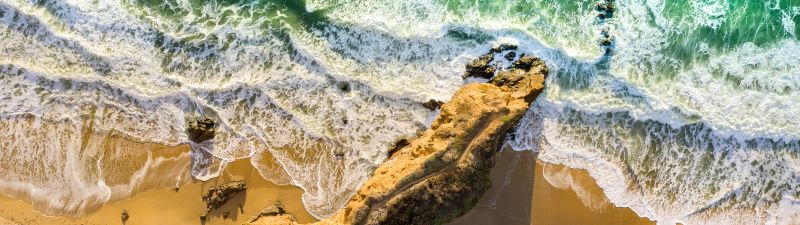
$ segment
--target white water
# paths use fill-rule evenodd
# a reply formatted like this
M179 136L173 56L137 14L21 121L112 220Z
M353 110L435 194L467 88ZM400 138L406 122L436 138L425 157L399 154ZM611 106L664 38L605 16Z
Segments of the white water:
M512 144L518 149L538 149L546 161L590 170L612 202L665 224L735 223L732 218L759 224L792 218L800 192L800 132L800 42L795 38L800 6L787 1L765 3L771 16L764 27L751 28L761 18L747 19L754 12L738 12L741 1L617 1L618 11L611 21L597 22L592 1L497 1L481 3L470 1L308 1L302 8L266 1L243 3L176 1L92 1L72 0L47 2L0 0L0 137L0 168L14 168L0 175L0 191L33 201L37 208L51 214L81 214L131 191L109 187L145 181L106 181L109 174L126 172L104 170L93 164L111 158L101 146L84 142L90 134L116 132L139 141L173 145L189 142L184 132L188 120L203 116L219 120L218 136L208 149L215 158L212 169L199 178L210 178L229 161L250 157L266 178L282 184L291 183L307 190L302 199L312 215L326 217L343 204L385 157L385 150L398 138L411 136L423 129L433 114L419 104L431 98L445 100L463 83L460 77L466 63L498 43L520 44L522 52L542 57L551 68L546 91L518 129ZM614 55L605 59L596 40L604 27L615 39ZM271 154L284 168L288 177L263 166L261 160ZM732 216L738 206L754 210ZM733 33L730 24L743 27L742 33ZM710 212L708 206L718 206L722 210ZM341 91L346 82L351 91Z

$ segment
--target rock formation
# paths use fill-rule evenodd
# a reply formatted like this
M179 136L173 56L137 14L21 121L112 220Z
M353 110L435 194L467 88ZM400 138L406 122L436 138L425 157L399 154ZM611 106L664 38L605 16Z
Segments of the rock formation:
M431 99L427 102L423 103L423 107L424 107L430 110L435 110L441 107L444 103L444 102L438 100L432 99Z
M287 214L280 203L280 202L266 208L259 212L259 214L252 218L249 222L252 223L259 221L259 224L282 225L286 225L295 224L296 219L291 215Z
M540 59L524 56L508 70L499 72L489 83L469 83L456 92L452 99L441 107L441 112L429 130L400 149L376 170L345 206L332 217L316 223L321 225L348 224L358 225L387 224L409 225L416 224L444 224L470 210L490 186L489 172L493 166L495 154L499 149L509 129L513 127L543 89L545 76L549 72L546 66ZM286 220L285 212L256 219L250 224L295 224L294 220Z
M489 54L483 55L475 59L466 65L466 69L465 74L461 77L464 78L475 77L488 79L492 77L496 71L496 68L492 64L493 58L493 54Z
M187 130L188 135L190 140L196 143L200 143L207 140L213 139L215 136L215 131L214 127L215 125L215 121L211 119L201 119L203 120L198 120L193 123L190 123L189 127Z
M127 222L130 217L130 216L127 211L128 210L123 209L121 216L122 223L124 224L128 223Z
M201 197L206 204L206 215L201 216L201 220L204 220L209 212L213 210L217 209L226 203L231 198L238 193L246 190L246 183L243 181L234 181L229 183L223 184L212 188L208 190L206 194Z
M497 66L494 60L495 55L501 53L508 52L502 57L509 61L513 61L517 57L517 53L515 52L518 48L518 46L509 44L503 44L491 48L489 52L474 59L466 65L465 73L461 77L465 79L470 77L474 77L487 79L491 79L495 74L498 70Z

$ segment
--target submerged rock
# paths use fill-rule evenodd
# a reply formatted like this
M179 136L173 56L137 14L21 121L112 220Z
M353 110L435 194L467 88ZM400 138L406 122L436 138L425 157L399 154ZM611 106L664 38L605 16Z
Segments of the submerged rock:
M342 92L349 93L352 89L350 83L343 81L339 82L337 84L338 89L342 91Z
M190 124L187 130L188 134L190 140L196 143L200 143L207 140L213 139L215 136L215 122L213 119L205 118L207 119L197 120Z
M599 2L595 5L595 10L598 11L598 18L602 20L606 19L611 18L613 17L616 10L613 0L607 0Z
M511 61L515 59L517 54L515 53L517 52L512 51L510 52L508 52L504 57L506 60Z
M431 110L435 110L441 107L444 103L444 102L432 99L431 99L427 102L423 103L423 107L424 107Z
M332 217L316 223L321 225L348 224L370 225L374 224L433 225L444 224L464 214L477 204L490 185L489 172L493 166L495 153L499 150L507 132L511 129L528 109L529 105L543 90L547 68L541 60L531 57L512 70L500 72L490 83L469 83L456 92L452 99L441 107L441 112L430 128L418 138L401 147L395 146L396 152L390 159L376 169L372 175L343 208ZM296 224L294 220L286 220L279 216L266 216L255 219L251 224Z
M223 184L212 188L208 190L206 194L201 197L206 204L206 211L210 212L217 209L223 205L234 196L238 193L246 190L246 183L243 181L234 181L229 183Z
M518 48L518 46L511 44L501 44L501 45L494 47L491 49L490 50L490 54L494 54L499 53L506 51L513 50L517 50Z

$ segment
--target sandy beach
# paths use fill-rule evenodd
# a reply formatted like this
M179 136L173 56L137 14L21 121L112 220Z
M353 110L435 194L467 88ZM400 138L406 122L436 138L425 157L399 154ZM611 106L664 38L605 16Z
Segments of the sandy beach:
M559 165L549 164L536 159L536 153L529 151L521 152L506 150L499 153L494 168L491 173L492 179L492 187L482 198L479 204L468 213L454 221L450 225L470 225L493 224L524 225L570 225L574 224L611 225L623 224L630 225L654 225L655 222L638 216L630 209L616 207L610 203L601 190L590 176L587 171L574 169Z
M275 185L262 178L254 168L249 164L249 160L240 160L231 164L220 177L204 182L196 181L187 183L178 189L160 189L143 192L132 197L118 202L106 204L98 210L80 218L62 217L51 217L35 211L29 203L5 197L0 197L0 224L82 224L86 225L97 224L122 224L121 215L122 210L127 210L131 217L125 225L180 224L192 225L201 224L199 217L205 211L205 203L200 199L206 190L216 185L232 181L243 180L247 181L248 189L244 194L239 194L218 210L211 213L205 225L240 224L247 221L264 207L274 203L280 201L288 212L296 216L300 222L311 222L316 220L306 212L300 201L302 190L290 185ZM223 212L231 212L227 218L223 218Z
M504 224L513 225L545 225L586 224L605 225L620 224L643 225L656 223L637 215L627 208L618 208L609 203L605 196L586 171L550 164L537 160L535 152L527 151L519 152L505 150L499 154L494 168L491 173L493 186L482 198L479 204L465 215L450 223L452 225ZM123 209L129 212L130 218L125 225L154 224L201 224L199 217L204 212L205 206L201 199L201 195L212 186L235 180L246 180L248 187L246 193L238 195L219 210L211 214L205 224L210 225L239 224L246 222L263 208L278 201L301 222L311 222L316 221L303 207L300 197L304 191L291 185L275 185L264 179L250 165L248 160L240 160L231 164L220 177L206 182L190 182L177 189L159 189L144 192L119 202L107 204L95 212L79 218L48 216L35 211L29 203L9 198L4 196L0 197L0 224L18 224L22 225L35 224L122 224L121 213ZM223 218L222 212L230 212L229 218ZM240 203L243 211L238 210Z

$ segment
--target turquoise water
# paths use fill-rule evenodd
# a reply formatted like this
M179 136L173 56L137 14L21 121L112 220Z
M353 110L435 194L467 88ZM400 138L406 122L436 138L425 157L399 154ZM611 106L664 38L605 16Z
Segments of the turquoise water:
M186 120L204 115L221 121L216 141L198 146L215 156L216 169L235 159L250 158L266 177L278 183L290 183L307 190L302 199L312 214L323 218L335 211L385 158L385 149L399 137L408 137L425 128L435 114L420 106L429 99L447 100L464 82L461 78L466 63L500 43L520 44L522 52L543 58L551 68L546 93L534 105L509 144L519 150L539 150L543 160L589 170L613 202L665 224L791 223L800 205L800 44L800 1L714 1L616 0L614 16L599 20L594 1L486 0L345 1L341 0L277 1L194 1L80 0L42 1L0 0L0 124L1 168L27 168L0 175L0 191L31 199L39 209L51 214L77 214L129 192L139 181L112 184L101 175L115 172L92 169L96 159L105 157L97 146L77 141L88 131L121 133L140 141L174 144L186 143ZM285 175L271 170L261 161L267 151L286 169ZM604 30L615 40L608 50L600 45ZM215 176L218 171L213 169L192 174L201 180Z

